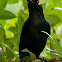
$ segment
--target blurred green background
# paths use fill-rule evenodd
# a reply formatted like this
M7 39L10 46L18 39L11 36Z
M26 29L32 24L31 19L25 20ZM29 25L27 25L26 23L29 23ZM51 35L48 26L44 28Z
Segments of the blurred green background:
M29 15L28 9L27 2L26 0L0 0L0 62L15 61L19 61L19 54L18 56L19 52L18 54L19 48L19 44L20 36L22 28L23 25L26 20L28 19ZM41 4L42 4L43 10L43 11L45 18L49 23L51 27L51 37L50 34L48 40L47 38L47 43L44 49L40 55L40 57L44 57L48 59L53 58L55 58L62 57L62 0L40 0L39 6ZM35 60L35 56L34 58L35 54L34 56L31 52L29 52L31 56L31 59ZM24 51L29 51L25 49Z

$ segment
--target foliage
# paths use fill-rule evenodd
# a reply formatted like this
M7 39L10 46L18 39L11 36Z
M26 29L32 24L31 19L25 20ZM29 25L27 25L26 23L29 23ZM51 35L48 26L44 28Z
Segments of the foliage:
M18 53L19 43L21 31L23 25L26 20L28 19L29 15L28 9L27 2L26 0L0 0L0 62L5 62L15 60L15 61L19 61L19 57ZM40 0L40 3L38 4L42 4L43 8L43 12L46 19L49 23L51 27L51 34L52 38L49 37L47 40L47 43L43 51L40 55L40 57L44 57L49 59L50 58L55 58L62 57L62 52L61 54L62 50L62 0ZM33 53L29 52L31 56L32 61L34 58L35 60L35 55ZM25 50L23 51L27 51L29 50ZM25 59L28 58L27 56Z

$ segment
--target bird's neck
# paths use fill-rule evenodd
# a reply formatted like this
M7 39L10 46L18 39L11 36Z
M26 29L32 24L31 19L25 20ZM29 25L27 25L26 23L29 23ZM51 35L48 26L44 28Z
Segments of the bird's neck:
M35 4L30 3L28 4L29 12L29 17L32 18L36 18L34 19L38 18L42 18L43 19L44 18L42 6L40 7L39 5L35 5Z

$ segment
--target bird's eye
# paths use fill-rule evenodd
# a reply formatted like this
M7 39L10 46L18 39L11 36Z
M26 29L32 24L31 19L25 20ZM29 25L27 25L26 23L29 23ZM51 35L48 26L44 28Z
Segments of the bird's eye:
M39 4L39 0L37 0L38 5Z

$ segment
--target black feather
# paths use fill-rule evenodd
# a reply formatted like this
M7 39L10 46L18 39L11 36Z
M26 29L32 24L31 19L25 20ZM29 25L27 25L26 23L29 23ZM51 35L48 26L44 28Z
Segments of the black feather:
M45 20L43 13L42 5L34 4L36 3L29 2L28 6L29 10L29 17L25 23L22 29L20 40L19 46L19 50L20 60L23 56L28 55L30 54L27 54L23 53L20 51L26 48L30 51L35 54L38 59L39 57L39 55L43 50L45 46L48 36L49 35L45 35L47 34L40 32L43 31L44 31L50 34L50 27L49 23Z

